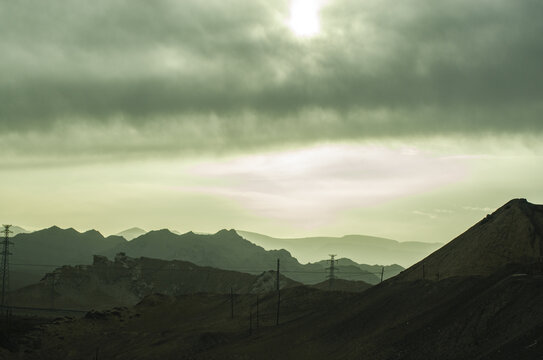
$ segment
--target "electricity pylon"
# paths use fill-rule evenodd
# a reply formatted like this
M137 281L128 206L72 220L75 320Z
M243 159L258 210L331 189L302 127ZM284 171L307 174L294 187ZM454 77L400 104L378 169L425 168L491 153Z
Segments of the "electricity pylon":
M3 225L4 230L3 228L2 232L4 236L2 244L2 266L1 270L2 274L2 287L1 291L0 306L2 307L3 311L7 305L7 299L6 292L9 291L9 255L12 255L9 251L9 245L13 244L9 239L9 234L13 232L10 229L11 225Z
M336 278L335 271L337 270L335 266L336 263L338 263L338 260L335 260L335 254L330 254L331 259L327 260L328 261L330 262L330 266L327 268L325 269L329 271L328 277L329 281L329 284L330 290L333 286L334 281Z

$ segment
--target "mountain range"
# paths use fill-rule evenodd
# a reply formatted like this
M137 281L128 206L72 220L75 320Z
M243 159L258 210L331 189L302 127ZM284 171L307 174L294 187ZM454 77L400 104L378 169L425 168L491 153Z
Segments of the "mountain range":
M325 262L310 264L301 264L286 250L274 250L268 251L243 238L234 230L222 230L214 234L196 234L192 232L179 235L166 230L150 231L130 241L118 235L105 237L96 230L81 233L73 229L62 229L55 226L38 231L14 236L11 263L11 289L15 289L38 282L46 273L63 265L91 265L93 255L102 255L112 258L118 253L122 252L131 257L147 257L166 260L179 260L188 261L200 266L206 266L255 274L276 269L278 258L280 262L280 271L292 279L303 283L314 284L324 281L327 275ZM374 284L380 282L380 272L383 268L379 266L364 265L341 259L338 265L338 277L350 280L356 280ZM397 265L386 265L384 269L384 280L397 274L404 269Z
M17 359L79 359L99 352L104 357L123 359L179 358L184 359L330 359L390 359L423 360L429 359L524 360L540 359L543 355L543 275L542 246L543 206L531 204L523 199L514 199L442 248L396 276L359 293L328 291L302 286L281 290L280 304L273 291L257 299L252 293L236 298L236 308L246 309L230 317L230 304L223 294L200 294L182 296L150 295L134 307L99 313L89 313L85 318L59 320L25 336ZM428 276L435 267L439 268L440 276Z
M281 249L287 249L295 257L302 262L314 262L328 257L329 254L347 255L352 260L358 263L369 264L398 264L405 267L412 265L442 246L442 243L411 242L401 242L384 238L361 235L348 235L341 237L318 237L296 238L276 238L252 232L236 230L242 237L268 250Z

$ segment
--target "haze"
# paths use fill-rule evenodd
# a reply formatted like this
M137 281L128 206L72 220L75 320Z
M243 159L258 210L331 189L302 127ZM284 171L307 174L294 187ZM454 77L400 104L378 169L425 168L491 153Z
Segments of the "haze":
M148 230L163 228L212 232L222 228L237 228L278 237L333 236L364 234L400 240L446 242L511 198L523 197L542 204L543 106L542 1L391 1L387 0L269 1L126 1L116 0L39 2L26 0L2 4L0 14L0 185L2 221L33 229L56 225L82 230L95 228L109 235L136 225Z

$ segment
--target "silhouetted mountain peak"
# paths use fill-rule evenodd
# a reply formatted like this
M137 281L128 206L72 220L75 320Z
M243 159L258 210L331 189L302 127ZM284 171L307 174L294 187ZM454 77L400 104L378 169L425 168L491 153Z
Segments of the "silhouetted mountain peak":
M78 231L73 228L71 228L63 229L55 225L51 226L51 227L34 232L33 234L45 235L50 236L57 236L62 235L67 236L71 236L80 234Z
M121 236L127 240L132 240L136 238L145 234L146 232L145 230L138 227L133 227L129 229L128 229L116 234L117 236Z
M138 227L131 227L133 228L128 228L130 229L125 230L126 232L130 231L134 231L147 232L143 229Z
M95 238L104 238L102 234L98 231L94 229L92 229L87 231L86 231L82 234L84 235Z
M161 229L159 230L153 230L146 233L138 237L131 241L132 242L145 242L151 240L151 241L158 240L167 240L178 239L180 236L174 233L167 229Z
M410 279L422 278L433 279L455 276L488 275L506 265L516 263L526 264L540 261L543 257L543 206L531 204L525 199L515 199L508 202L493 213L487 216L465 232L420 262L405 271L399 278Z
M223 229L219 231L214 235L218 235L222 236L227 235L241 238L241 236L235 231L237 230L231 229Z

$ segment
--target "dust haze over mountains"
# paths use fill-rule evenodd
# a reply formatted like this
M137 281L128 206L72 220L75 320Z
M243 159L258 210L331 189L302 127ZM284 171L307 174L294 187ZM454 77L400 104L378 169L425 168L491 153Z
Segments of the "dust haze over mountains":
M543 205L534 205L523 199L513 199L441 248L399 274L377 285L338 279L334 286L328 281L306 287L287 278L297 272L285 272L276 290L274 271L257 275L197 266L188 262L129 257L118 253L113 262L102 256L95 256L93 265L65 266L50 273L39 283L12 292L13 299L28 307L13 308L23 313L46 303L82 308L92 305L106 310L77 313L52 321L36 318L17 318L18 329L9 349L0 348L3 358L44 359L79 359L90 353L123 359L179 358L194 359L236 359L242 356L265 359L310 357L324 360L332 350L337 357L350 359L365 357L379 359L400 358L418 360L433 358L448 359L468 358L487 359L536 359L542 355L543 321L541 284L543 280ZM227 241L241 244L248 249L255 246L232 231L225 230L213 235L200 235L203 242ZM168 243L168 238L188 242L197 238L176 235L165 231L148 233L160 247ZM69 230L54 228L41 231L59 235ZM121 239L119 245L131 244L144 236L130 242ZM32 321L43 324L33 329ZM79 235L92 236L92 231Z
M90 6L54 0L39 4L26 0L4 5L0 18L1 45L0 126L2 197L9 207L0 209L3 222L39 229L55 225L80 229L98 228L110 235L135 225L145 229L164 228L212 233L222 228L236 228L280 238L366 234L400 241L445 242L508 199L521 196L543 203L540 190L543 127L539 117L541 110L541 4L537 1L449 1L429 4L421 0L404 1L300 0L210 2L161 0L153 6L142 1L97 0ZM303 25L314 24L314 33L304 35Z
M104 236L95 229L81 233L71 228L65 230L55 226L50 228L14 236L13 241L16 245L11 260L13 269L11 283L12 289L38 282L47 272L65 265L80 265L91 264L94 255L102 255L113 259L120 252L132 257L143 257L170 260L180 260L189 261L197 265L240 271L256 274L275 269L277 259L280 259L283 271L287 271L292 279L305 283L314 284L325 280L327 263L318 261L328 258L327 254L317 258L311 263L301 263L286 250L289 246L275 250L266 250L242 237L234 230L222 230L214 234L196 234L192 232L184 234L177 234L165 229L145 233L130 241L118 235ZM386 279L395 275L404 268L396 264L394 254L387 254L387 248L380 249L381 257L388 260L381 263L377 261L378 257L369 262L357 263L348 259L340 259L338 265L338 277L375 284L379 281L381 269L385 267L384 278ZM356 245L359 251L363 253L368 246L362 242ZM414 248L413 252L419 254L419 258L425 255L424 251ZM127 233L141 232L131 230Z
M543 70L543 2L536 0L403 0L227 0L155 0L36 1L20 0L0 4L0 224L14 224L12 243L5 242L3 274L0 310L0 358L78 360L83 358L154 359L315 358L430 359L531 359L543 356L542 275L542 222L543 184Z

